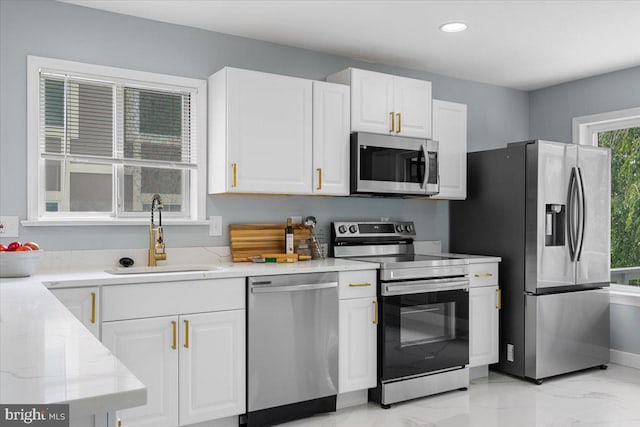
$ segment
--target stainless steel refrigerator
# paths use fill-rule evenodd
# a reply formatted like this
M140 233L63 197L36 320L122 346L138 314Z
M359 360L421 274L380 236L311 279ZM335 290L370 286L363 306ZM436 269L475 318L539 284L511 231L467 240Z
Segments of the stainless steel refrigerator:
M602 148L536 140L510 144L506 148L468 153L468 199L450 203L450 252L493 255L502 257L499 282L502 293L502 308L500 314L500 359L494 368L507 373L541 382L544 378L592 367L604 367L609 360L609 297L607 288L610 281L610 150Z

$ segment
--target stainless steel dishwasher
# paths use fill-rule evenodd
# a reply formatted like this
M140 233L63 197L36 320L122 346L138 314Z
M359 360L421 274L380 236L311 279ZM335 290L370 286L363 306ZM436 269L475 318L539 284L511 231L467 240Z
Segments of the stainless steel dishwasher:
M243 420L248 426L263 426L276 424L322 412L335 411L338 380L338 280L337 273L314 273L271 276L248 277L248 302L247 413Z

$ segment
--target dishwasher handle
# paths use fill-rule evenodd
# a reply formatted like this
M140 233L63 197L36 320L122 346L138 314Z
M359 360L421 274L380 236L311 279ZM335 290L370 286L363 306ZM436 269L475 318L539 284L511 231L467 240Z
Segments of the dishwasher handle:
M303 284L289 285L277 285L261 284L257 285L251 284L250 289L251 293L266 293L287 292L302 291L335 288L338 286L338 282L328 282L326 283Z

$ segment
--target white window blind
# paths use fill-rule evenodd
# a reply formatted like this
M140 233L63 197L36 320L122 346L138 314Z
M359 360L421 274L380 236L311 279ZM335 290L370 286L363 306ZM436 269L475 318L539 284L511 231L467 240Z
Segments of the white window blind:
M38 149L43 168L43 181L40 203L40 216L83 215L133 216L148 212L153 194L161 193L168 216L189 218L192 177L190 172L198 169L197 149L194 141L195 127L192 118L192 101L194 90L159 87L122 80L39 70L39 118Z

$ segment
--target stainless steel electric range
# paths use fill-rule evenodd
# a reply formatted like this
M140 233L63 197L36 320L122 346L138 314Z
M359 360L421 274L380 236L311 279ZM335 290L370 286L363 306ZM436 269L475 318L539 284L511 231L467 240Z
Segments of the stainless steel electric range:
M456 389L466 389L469 383L468 365L469 361L469 284L468 259L451 255L429 254L416 254L414 248L415 230L413 222L363 222L351 221L331 223L331 256L380 264L377 292L380 320L378 327L378 346L377 387L369 390L369 399L379 403L385 409L394 403Z

